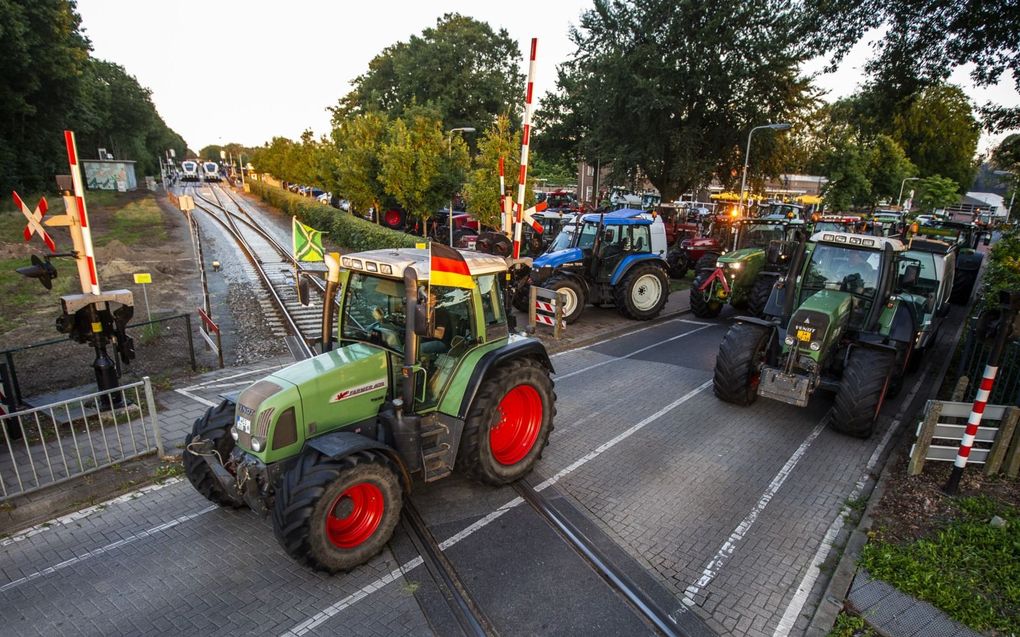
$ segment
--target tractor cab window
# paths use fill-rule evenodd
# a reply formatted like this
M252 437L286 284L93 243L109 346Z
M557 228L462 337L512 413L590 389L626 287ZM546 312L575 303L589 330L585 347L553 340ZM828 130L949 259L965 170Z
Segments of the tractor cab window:
M786 239L786 233L784 227L778 224L746 224L741 228L738 249L753 248L767 248L772 240L782 241Z
M651 252L651 247L650 226L644 225L629 226L631 227L631 246L630 250L633 252L646 253Z
M908 250L900 255L898 262L898 277L902 277L909 265L920 265L920 270L918 278L914 284L910 286L908 291L916 294L927 295L937 293L939 286L939 276L936 266L936 258L934 253L922 251Z
M859 326L868 312L874 299L878 285L881 256L880 252L824 244L820 244L815 247L805 272L799 304L822 289L852 293L853 305L850 322L851 326Z
M425 405L433 405L437 403L445 387L454 374L458 361L473 348L477 341L474 331L474 315L472 301L472 290L467 289L441 286L432 286L427 290L428 306L432 335L419 341L419 361L425 373L422 377ZM498 285L488 285L489 292L498 294Z
M592 222L585 222L581 228L580 235L578 239L577 247L584 249L592 249L594 245L596 237L599 231L599 224Z
M573 244L578 234L578 225L571 223L563 226L548 248L548 252L553 252L570 248Z
M341 339L367 342L384 347L399 353L403 351L404 334L406 319L405 311L404 286L402 281L352 272L349 277L341 322Z
M476 280L480 296L482 313L486 328L486 342L506 335L506 318L503 305L503 294L499 276L495 274L480 275Z

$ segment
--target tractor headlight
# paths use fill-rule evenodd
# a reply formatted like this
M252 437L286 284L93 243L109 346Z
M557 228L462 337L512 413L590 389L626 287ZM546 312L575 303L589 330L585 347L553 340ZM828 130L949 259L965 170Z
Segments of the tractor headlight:
M260 439L256 437L252 437L251 442L251 448L256 452L261 452L263 448L263 443Z
M729 264L730 269L735 270L739 270L743 267L741 262L733 262Z
M726 265L722 262L718 262L718 260L715 265L716 268L724 268L725 266Z
M814 341L810 342L809 347L811 351L819 351L821 345L819 341Z
M232 437L234 441L238 441L239 439L239 434L236 428L232 427L230 431Z
M795 340L793 336L789 335L785 337L784 341L787 346L793 346L795 342Z

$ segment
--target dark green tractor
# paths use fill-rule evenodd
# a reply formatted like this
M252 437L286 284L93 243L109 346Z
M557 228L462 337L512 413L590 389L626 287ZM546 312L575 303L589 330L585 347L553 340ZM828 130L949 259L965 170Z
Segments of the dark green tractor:
M507 268L502 259L473 252L463 256L470 275L457 275L474 287L446 287L431 277L428 250L388 249L346 255L341 260L329 254L323 329L323 353L278 370L210 410L195 423L183 456L188 479L203 496L226 507L246 506L271 518L277 539L289 556L328 572L352 569L381 551L392 534L414 479L432 483L457 469L482 482L501 485L524 477L535 465L553 427L555 401L550 360L540 341L510 335L501 285ZM334 326L334 298L339 297L339 319Z
M807 234L807 226L803 220L781 216L743 219L733 225L732 250L721 255L706 255L696 265L696 275L691 284L689 300L692 312L700 318L712 318L718 315L726 303L753 316L761 316L774 284L786 271L794 248Z
M899 240L846 233L818 232L794 254L789 272L775 288L766 308L766 318L738 317L720 345L714 372L714 391L720 399L739 405L749 405L759 396L804 407L818 388L836 393L829 419L835 430L858 437L870 437L884 400L898 391L908 361L922 334L923 321L932 299L917 287L921 268L916 259L906 255L906 248Z

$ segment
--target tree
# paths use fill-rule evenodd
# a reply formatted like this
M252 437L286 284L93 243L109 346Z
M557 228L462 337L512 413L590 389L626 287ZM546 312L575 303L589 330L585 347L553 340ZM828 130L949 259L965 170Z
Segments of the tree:
M919 207L923 210L931 211L937 209L941 209L956 202L958 198L958 185L955 180L937 175L922 179L918 184L919 195L918 200Z
M993 151L991 156L993 165L999 170L1011 172L1015 174L1020 174L1020 134L1011 134L1003 139L1000 143Z
M354 210L366 211L372 206L378 211L386 195L386 188L380 178L382 148L387 132L388 120L378 112L368 112L357 116L336 120L332 135L333 142L336 148L337 190L350 200Z
M847 211L854 207L867 205L870 201L873 186L868 177L870 167L868 154L855 139L844 137L832 145L820 161L822 172L829 178L822 192L827 209L834 211Z
M617 174L646 176L666 200L710 180L713 174L728 175L743 163L743 151L749 129L758 124L786 121L798 110L811 105L807 80L798 76L798 65L807 58L797 28L797 8L786 0L723 0L708 4L694 0L646 0L640 3L621 0L595 0L594 7L582 15L579 27L570 32L577 52L560 69L556 95L544 98L541 136L559 137L561 141L543 139L542 145L572 150L575 157L611 162ZM766 166L772 132L755 135L755 166Z
M433 28L425 29L420 36L412 36L408 42L399 42L386 48L370 62L368 71L353 81L353 90L341 99L333 113L343 117L379 110L393 117L401 117L414 105L427 105L436 109L445 129L463 126L484 127L522 96L523 78L518 70L521 55L517 44L505 29L495 31L486 23L453 13L442 16Z
M468 154L465 142L458 136L450 137L450 150L439 120L417 111L406 118L396 118L389 127L386 141L381 146L379 178L387 193L393 196L411 216L424 220L437 210L446 205L461 181L456 175L462 175L467 165Z
M946 79L956 66L973 63L972 78L980 86L994 85L1007 72L1011 73L1018 91L1020 86L1020 5L1012 0L962 0L958 2L945 2L941 0L808 0L805 5L804 23L809 29L815 54L831 54L833 68L871 29L885 27L885 34L877 46L877 57L869 66L869 70L887 69L886 78L895 77L904 80L903 95L912 93L922 86L909 87L911 77L918 85ZM1020 109L987 104L982 110L986 125L995 130L1020 129Z
M464 189L464 193L468 209L479 222L488 227L501 227L498 171L499 159L503 159L505 168L507 193L516 200L518 188L518 168L520 161L521 137L519 132L512 132L509 116L501 115L483 134L478 143L479 151L475 158ZM526 195L525 205L530 206L533 200L531 185L534 179L529 179ZM532 154L529 158L529 164L533 164L537 159Z
M892 201L898 196L900 187L904 179L917 174L917 169L907 157L904 151L895 140L886 135L879 135L869 149L867 178L871 186L869 203L873 206L882 200Z
M922 175L943 175L956 181L960 189L967 190L973 181L977 166L974 158L980 134L980 127L974 116L970 101L959 87L947 84L935 84L921 91L904 112L895 118L892 135L901 145Z

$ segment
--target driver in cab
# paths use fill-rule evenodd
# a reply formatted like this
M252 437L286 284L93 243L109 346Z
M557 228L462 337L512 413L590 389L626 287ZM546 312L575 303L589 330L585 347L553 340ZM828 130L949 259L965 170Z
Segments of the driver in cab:
M865 294L868 289L873 290L877 287L879 255L870 251L849 249L846 260L838 264L837 269L841 280L840 289L856 294Z

